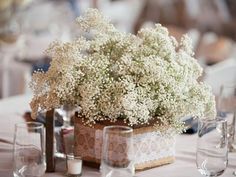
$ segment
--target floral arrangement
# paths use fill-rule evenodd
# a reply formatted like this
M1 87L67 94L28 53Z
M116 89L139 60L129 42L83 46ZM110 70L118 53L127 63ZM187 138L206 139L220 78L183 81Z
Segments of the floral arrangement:
M152 123L160 130L172 129L178 131L183 130L183 124L180 118L187 116L197 116L201 117L215 114L215 102L209 86L198 80L202 73L202 69L194 57L192 52L191 41L187 36L183 36L180 43L170 36L167 29L158 24L153 28L149 28L141 29L136 35L123 33L119 31L96 9L89 9L85 14L77 19L81 31L91 35L89 39L82 36L77 38L75 41L66 43L54 42L48 48L47 53L52 59L50 68L46 73L39 71L35 72L32 79L31 86L34 96L31 102L33 117L35 117L39 109L45 109L47 110L58 107L64 104L72 104L80 107L80 116L84 118L84 123L90 125L102 120L108 120L114 122L120 119L131 126L136 125Z

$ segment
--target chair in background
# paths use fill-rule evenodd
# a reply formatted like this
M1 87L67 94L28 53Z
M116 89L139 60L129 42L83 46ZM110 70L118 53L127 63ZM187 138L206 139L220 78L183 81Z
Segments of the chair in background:
M232 83L236 83L236 60L235 58L231 58L223 61L214 65L206 67L205 70L205 72L204 81L209 84L212 88L213 89L213 93L217 96L220 92L220 88L222 84Z
M142 10L144 6L146 1L142 0L96 0L96 4L95 4L100 11L111 20L112 23L120 30L133 33L135 24L139 17Z
M28 83L29 83L31 76L31 66L26 64L22 63L12 60L13 56L10 54L0 55L0 98L5 98L7 97L25 93L30 91L29 90Z

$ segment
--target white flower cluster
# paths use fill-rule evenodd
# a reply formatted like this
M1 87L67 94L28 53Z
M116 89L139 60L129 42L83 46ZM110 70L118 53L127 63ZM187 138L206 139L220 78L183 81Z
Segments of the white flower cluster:
M184 127L180 119L182 116L203 116L215 114L215 103L214 98L208 85L197 80L202 75L202 69L196 60L193 56L190 39L184 35L179 45L173 37L169 36L167 29L158 24L153 28L141 29L137 35L127 34L119 32L116 28L95 9L90 9L81 17L79 17L77 21L82 31L92 34L91 40L81 37L70 43L65 43L55 42L48 48L48 54L52 59L50 68L47 73L37 72L33 75L31 86L34 93L34 97L31 103L34 117L39 108L47 110L65 104L72 104L80 106L81 110L80 114L86 124L96 123L98 121L105 120L116 121L120 119L132 126L132 125L153 123L160 129L171 129L179 131Z

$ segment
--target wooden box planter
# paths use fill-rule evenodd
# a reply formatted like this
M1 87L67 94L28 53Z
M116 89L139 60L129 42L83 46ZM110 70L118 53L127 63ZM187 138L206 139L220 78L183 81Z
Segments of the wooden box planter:
M160 136L160 133L155 130L151 125L147 127L134 127L134 133L133 137L135 156L135 170L143 170L163 165L168 164L174 162L175 158L175 136ZM83 160L87 165L95 167L99 167L101 159L102 141L102 132L104 127L108 125L124 125L124 123L122 122L111 123L107 121L96 123L93 127L85 126L82 122L82 118L75 118L74 122L75 128L75 154L82 156Z
M175 136L160 136L160 133L151 126L147 126L145 127L133 127L134 131L133 137L135 158L135 168L137 171L151 168L171 163L173 163L175 159ZM82 122L81 118L76 117L74 120L75 148L75 154L82 156L84 164L90 166L94 167L99 168L101 159L102 141L102 132L104 127L110 125L126 125L122 122L124 121L112 123L107 121L96 123L93 127L85 126ZM54 146L54 123L53 114L54 110L52 110L47 112L46 117L46 154L47 172L55 172Z

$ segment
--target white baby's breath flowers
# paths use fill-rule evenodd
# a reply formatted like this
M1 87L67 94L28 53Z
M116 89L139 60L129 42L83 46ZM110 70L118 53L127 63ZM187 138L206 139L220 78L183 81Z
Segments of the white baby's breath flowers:
M192 52L191 41L187 36L183 36L179 45L173 37L170 37L167 29L158 24L153 28L141 29L136 36L131 34L127 34L120 32L105 18L96 9L90 9L81 17L79 17L77 21L82 31L92 33L92 39L79 38L73 42L69 43L65 43L55 42L51 44L47 52L52 59L50 68L46 73L38 72L34 73L31 85L34 95L31 105L34 118L39 108L48 110L64 104L73 104L81 107L80 117L83 117L86 124L92 124L102 120L118 121L118 119L123 120L131 126L139 124L152 124L161 130L172 129L178 131L182 131L183 125L180 119L185 116L196 116L203 117L215 114L215 102L209 86L198 80L202 73L202 69L194 57Z

